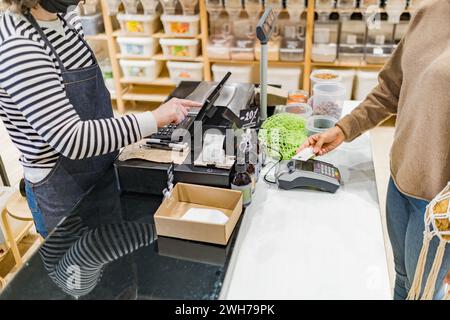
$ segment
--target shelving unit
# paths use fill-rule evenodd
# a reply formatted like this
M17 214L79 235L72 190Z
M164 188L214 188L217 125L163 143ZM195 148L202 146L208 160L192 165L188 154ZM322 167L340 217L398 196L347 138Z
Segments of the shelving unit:
M112 18L109 14L106 0L101 0L101 4L105 28L105 33L93 36L87 36L86 39L94 41L107 41L108 51L113 72L115 91L112 96L116 101L117 110L121 113L125 113L126 109L126 103L136 101L158 103L163 102L168 94L174 89L175 83L171 81L166 70L154 81L131 81L123 79L119 61L122 58L140 60L179 61L198 62L202 62L204 66L204 72L203 76L205 80L211 80L212 76L211 71L212 64L216 63L234 65L258 65L260 61L235 61L229 60L209 59L206 48L209 40L208 14L206 10L206 0L199 0L200 30L200 34L194 37L185 37L200 40L202 50L200 55L194 59L184 58L170 58L166 57L160 52L151 57L131 57L121 55L116 44L116 37L125 35L119 30L114 30L113 25ZM310 81L309 76L313 68L334 68L368 70L380 70L383 65L379 64L368 64L364 62L358 63L342 63L338 61L333 63L320 63L312 61L311 56L313 44L313 40L315 17L315 1L309 0L304 13L306 17L305 50L304 61L300 62L269 61L269 66L278 67L302 67L302 87L306 90L310 90ZM150 36L155 39L170 38L184 38L164 34L164 30L161 30ZM360 12L360 10L356 9L351 12ZM336 12L335 9L330 12Z

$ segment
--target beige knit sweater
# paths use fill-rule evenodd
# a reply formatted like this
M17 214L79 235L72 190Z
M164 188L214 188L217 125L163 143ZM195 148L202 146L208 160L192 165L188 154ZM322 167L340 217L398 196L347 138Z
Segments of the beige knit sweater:
M397 117L394 141L391 151L391 174L397 186L403 193L421 199L430 200L442 190L450 179L450 0L425 0L413 18L408 32L379 75L379 84L353 112L339 121L337 125L343 130L347 141L351 141L364 132L374 127L395 113Z

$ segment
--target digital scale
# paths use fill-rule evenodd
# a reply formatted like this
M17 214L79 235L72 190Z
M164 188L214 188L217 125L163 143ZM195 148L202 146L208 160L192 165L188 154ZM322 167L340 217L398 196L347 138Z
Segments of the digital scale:
M331 164L316 160L311 159L306 161L294 160L280 161L276 176L276 182L280 189L288 189L301 188L312 189L327 192L335 193L341 184L341 178L339 170ZM271 9L267 9L262 16L256 28L256 35L261 44L260 75L260 116L263 121L267 118L267 93L268 43L272 34L277 18L275 12Z
M328 163L311 159L306 161L296 160L291 160L281 161L277 170L275 177L279 188L287 190L298 188L312 189L326 192L335 193L341 184L341 176L338 168Z

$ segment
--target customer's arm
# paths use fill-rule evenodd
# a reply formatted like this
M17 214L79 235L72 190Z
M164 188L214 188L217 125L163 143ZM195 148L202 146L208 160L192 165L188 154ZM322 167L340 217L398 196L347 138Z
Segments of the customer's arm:
M376 126L393 115L397 113L399 98L403 80L402 61L403 48L404 44L404 38L399 44L392 56L379 74L379 83L359 106L337 123L337 126L342 129L346 141L351 141L366 131Z
M311 146L315 154L322 155L327 153L335 149L345 141L351 141L366 131L374 127L397 112L398 103L403 79L402 64L402 58L404 43L404 38L400 43L390 59L380 73L379 78L379 83L359 106L338 122L336 126L320 134L312 135L304 142L299 151Z

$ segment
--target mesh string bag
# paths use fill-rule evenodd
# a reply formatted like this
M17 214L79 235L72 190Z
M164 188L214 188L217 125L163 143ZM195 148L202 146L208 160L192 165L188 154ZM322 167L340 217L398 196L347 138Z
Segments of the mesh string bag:
M282 113L269 117L263 124L259 133L259 138L261 142L267 146L268 152L271 157L279 157L281 154L281 160L286 160L290 159L295 155L297 150L300 146L307 138L307 131L304 119L294 114Z
M431 300L434 296L437 278L442 265L446 247L450 242L450 181L446 188L433 199L427 207L425 215L425 228L422 248L419 257L412 285L408 295L408 300L415 300L419 299L426 300ZM422 297L420 295L428 251L431 239L436 236L440 239L439 243L432 266L423 290ZM447 300L450 298L447 291L445 299Z

